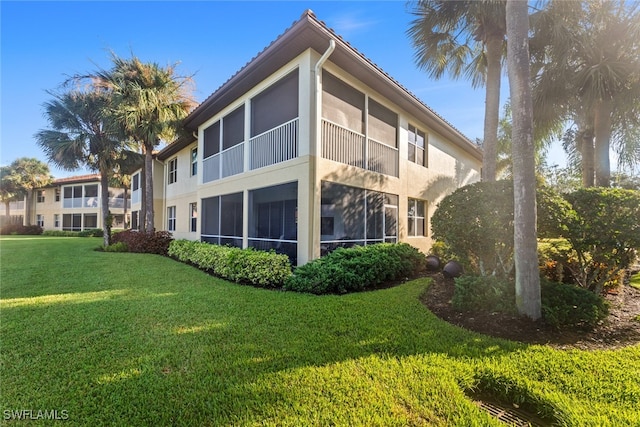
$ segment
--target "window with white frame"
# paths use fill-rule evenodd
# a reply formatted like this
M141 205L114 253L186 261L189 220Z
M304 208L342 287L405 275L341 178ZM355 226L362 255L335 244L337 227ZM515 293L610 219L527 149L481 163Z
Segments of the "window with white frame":
M45 201L45 190L37 190L37 195L36 199L37 203L44 203Z
M58 214L54 214L54 227L56 228L60 228L60 215Z
M426 145L426 133L417 128L409 123L408 130L408 160L422 166L427 166Z
M197 147L191 150L191 176L193 176L197 175Z
M176 183L177 179L177 158L178 157L174 158L169 161L168 174L168 184Z
M42 228L44 227L44 215L40 214L37 214L36 217L36 225Z
M58 202L60 201L61 197L61 192L60 188L56 188L55 191L55 201Z
M410 198L408 201L408 237L419 237L426 236L425 231L425 220L426 204L424 201Z
M189 204L190 216L190 224L189 228L190 232L196 232L197 230L197 203L191 203Z
M171 232L175 231L176 227L176 206L171 206L167 208L167 218L168 220L167 225L167 230Z

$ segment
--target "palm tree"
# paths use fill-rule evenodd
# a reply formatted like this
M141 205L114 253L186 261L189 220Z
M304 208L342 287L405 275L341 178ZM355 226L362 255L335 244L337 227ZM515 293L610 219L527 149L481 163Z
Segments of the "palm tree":
M127 211L128 191L131 185L131 175L124 173L120 170L118 172L114 172L110 178L109 183L110 187L120 188L124 190L124 204L123 213L125 228L127 223L126 219L127 215Z
M536 215L536 185L534 156L535 152L533 125L533 107L530 80L530 61L528 39L529 21L527 1L509 0L506 6L506 29L509 42L507 48L507 61L513 120L512 143L513 149L514 221L514 258L516 270L516 305L519 313L535 320L541 318L541 297L537 250Z
M154 231L153 192L153 177L152 173L153 151L162 141L173 141L181 131L181 122L195 104L192 98L189 84L192 79L175 75L175 66L162 67L155 63L144 63L136 57L124 59L112 54L113 68L108 71L99 71L95 76L99 83L110 90L114 97L114 115L129 137L139 145L145 157L144 168L145 186L145 212L144 231Z
M534 19L534 36L532 40L536 80L536 112L544 112L536 122L542 125L551 120L573 120L578 126L575 143L576 149L580 152L583 169L583 181L585 185L609 186L610 174L609 152L612 145L620 151L623 159L636 159L638 140L632 136L638 127L637 104L640 97L640 3L621 1L575 2L552 1ZM594 171L589 170L592 163Z
M416 17L412 22L407 32L416 50L415 59L418 66L426 71L431 77L440 78L448 71L450 76L457 78L463 76L471 80L473 87L486 85L483 151L484 151L482 172L484 181L492 181L496 180L497 138L499 115L501 66L506 34L504 0L460 1L434 0L419 0L411 13Z
M25 195L25 225L31 225L31 210L33 192L35 189L44 187L53 182L53 177L47 164L35 158L30 158L25 157L14 160L9 167L12 173L10 179L13 183L17 192Z
M2 166L0 169L0 199L5 205L5 214L8 221L10 214L10 203L17 200L25 195L21 191L21 189L17 187L15 181L16 175L10 166Z
M34 136L49 160L65 170L76 170L83 166L100 173L101 193L101 209L104 245L108 246L110 242L110 234L107 226L109 211L109 199L108 188L109 179L123 152L127 147L120 130L108 114L111 98L109 93L101 89L94 87L86 91L74 90L61 94L52 94L55 98L44 105L45 113L51 127L51 130L41 130Z

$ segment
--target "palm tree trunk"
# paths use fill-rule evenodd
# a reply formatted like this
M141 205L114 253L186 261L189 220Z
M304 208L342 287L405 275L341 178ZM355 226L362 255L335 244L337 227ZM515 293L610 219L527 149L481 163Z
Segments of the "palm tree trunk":
M124 187L124 199L123 218L123 228L127 230L127 221L128 205L127 207L128 201L128 187Z
M516 270L516 305L519 313L535 320L541 318L541 297L537 250L536 211L535 150L533 136L533 111L531 90L528 36L528 9L527 2L516 0L508 0L506 6L508 50L507 58L513 119L512 142L514 196L514 258Z
M24 225L26 226L30 226L31 224L31 218L32 206L31 206L33 198L32 195L33 195L33 191L34 190L30 189L26 191L25 200L25 212Z
M6 220L9 221L10 215L10 201L7 200L3 203L5 203L5 212Z
M580 139L580 147L582 171L582 184L584 188L594 187L594 139L592 129L586 129L580 133L579 137Z
M485 101L484 136L483 147L483 157L482 180L492 182L496 180L497 158L497 135L499 122L501 69L502 45L504 40L500 37L491 37L486 41L487 75Z
M602 100L597 105L595 109L594 123L595 141L595 153L594 157L595 169L595 182L598 187L610 187L610 163L609 154L612 124L612 104L611 100Z
M109 179L107 171L100 171L101 199L101 210L103 230L103 243L104 247L108 247L110 243L111 221L109 217L109 202L108 185Z
M145 191L144 189L145 197L145 224L144 231L149 232L154 232L153 193L153 175L152 171L153 163L152 147L147 146L145 150Z

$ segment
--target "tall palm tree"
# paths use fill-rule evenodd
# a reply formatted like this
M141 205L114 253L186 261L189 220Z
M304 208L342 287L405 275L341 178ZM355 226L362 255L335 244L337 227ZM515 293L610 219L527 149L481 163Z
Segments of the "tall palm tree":
M419 0L412 11L415 18L407 31L416 50L415 59L418 66L426 71L431 77L440 78L447 72L454 78L465 77L471 80L473 87L486 86L483 150L484 152L482 173L484 181L494 181L496 177L497 149L497 138L500 102L500 85L506 30L504 0L474 0L458 1L436 0Z
M534 153L533 108L531 88L528 36L529 25L528 6L527 2L516 0L508 0L506 7L506 26L509 43L507 49L507 61L513 121L512 137L514 201L514 258L516 270L516 305L519 313L536 320L541 317L541 297L537 250L536 213L536 185Z
M33 196L33 190L44 187L53 182L53 177L50 172L49 166L36 158L30 158L24 157L16 159L10 166L11 173L11 180L14 184L16 190L26 196L25 203L25 218L24 222L27 226L31 225L31 212Z
M124 190L123 196L124 200L123 214L125 226L126 229L127 220L126 222L128 205L127 204L128 200L128 191L131 185L131 175L125 173L120 170L113 173L110 178L109 183L111 187L120 188Z
M110 90L114 97L114 115L129 137L139 145L145 157L144 167L145 209L144 231L154 231L153 192L153 150L163 141L173 141L181 131L181 122L196 103L191 96L190 78L177 76L175 66L171 65L164 68L155 63L145 63L136 57L123 59L112 53L113 68L107 71L99 71L95 76L99 83Z
M101 195L101 209L104 245L108 246L110 242L110 234L107 226L109 211L109 197L108 193L109 179L127 145L124 141L121 131L109 115L109 109L111 98L109 93L99 88L94 87L87 90L72 90L62 94L51 94L55 99L44 104L45 113L52 129L37 131L35 138L49 160L65 170L76 170L84 166L100 173Z
M609 186L610 166L609 153L612 145L621 151L623 159L633 159L634 147L640 144L632 135L637 124L637 101L640 96L640 4L619 0L613 1L569 2L553 1L534 18L533 54L536 79L536 112L545 112L537 122L543 125L550 120L572 120L578 124L576 147L581 154L583 169L583 181L586 186L596 185ZM592 163L595 171L589 170Z

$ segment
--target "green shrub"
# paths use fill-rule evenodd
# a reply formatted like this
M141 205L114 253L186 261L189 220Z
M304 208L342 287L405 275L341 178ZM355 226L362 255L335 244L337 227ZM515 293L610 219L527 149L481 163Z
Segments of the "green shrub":
M515 298L515 287L513 283L507 280L491 276L465 275L455 279L455 289L451 304L457 309L474 311L493 312L516 313Z
M324 257L317 259L297 268L285 283L284 289L293 291L320 294L341 294L366 290L374 288L378 285L403 278L415 276L425 268L425 256L415 248L405 243L399 244L380 244L347 248L339 248Z
M103 229L88 229L81 231L59 230L46 230L42 233L44 236L55 237L103 237Z
M78 236L81 237L103 237L103 229L86 229L79 232L78 231Z
M167 255L168 248L170 243L173 239L171 233L165 231L147 232L131 230L127 230L113 235L111 241L114 244L121 242L125 242L130 252L141 253L147 253L163 255Z
M262 287L277 288L282 287L286 279L292 273L288 256L273 252L259 251L252 248L243 249L232 247L215 245L204 242L177 240L170 243L168 251L168 255L182 262L189 263L218 277L239 283Z
M0 228L0 235L40 235L43 233L43 229L40 226L34 225L27 226L19 224L9 224Z
M608 315L608 305L604 299L584 289L571 285L541 280L541 294L543 321L550 326L557 328L592 328ZM455 289L452 304L457 309L470 311L493 312L501 312L511 314L516 314L515 299L515 286L513 282L502 280L492 276L478 276L468 275L455 279Z
M581 328L585 328L589 329L594 327L608 315L608 303L601 297L585 289L571 285L552 282L541 280L542 310L544 322L556 328L566 327Z
M118 242L102 248L104 252L129 252L128 247L126 243L124 242Z
M579 285L599 294L605 286L618 284L625 270L633 263L640 245L640 192L636 191L610 188L588 188L579 190L565 196L574 210L574 215L567 217L565 235L572 249L561 252L560 260L572 273Z
M444 198L439 204L432 218L432 227L433 237L444 245L451 257L462 263L466 271L470 271L485 276L495 275L505 278L512 276L514 268L513 253L513 182L504 180L495 182L479 182L460 188ZM541 235L554 236L562 233L562 225L560 219L564 217L568 207L565 201L550 189L541 188L537 191L538 221L538 229Z

